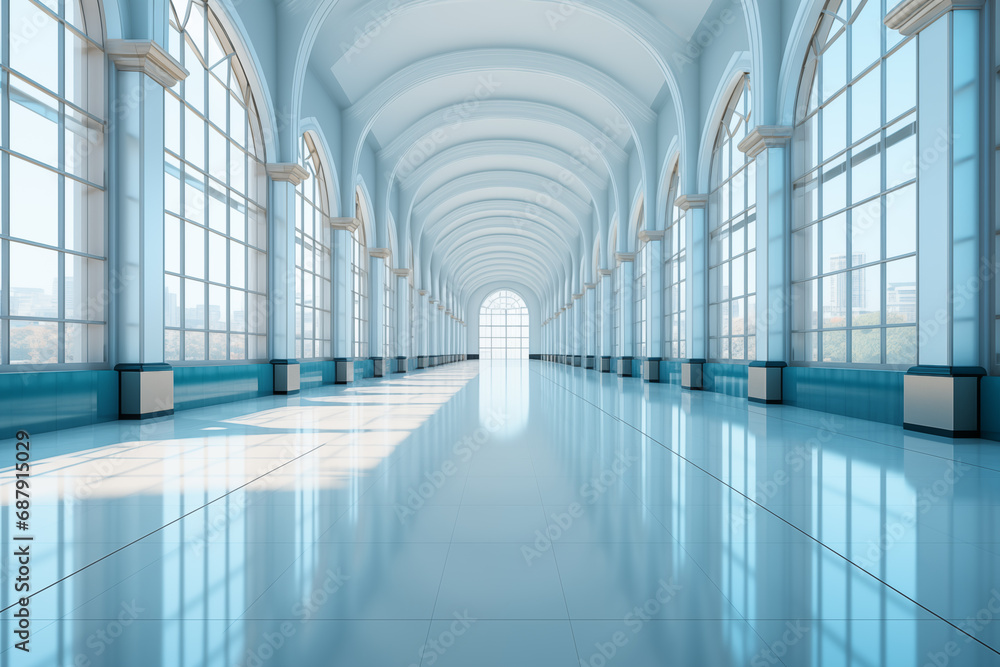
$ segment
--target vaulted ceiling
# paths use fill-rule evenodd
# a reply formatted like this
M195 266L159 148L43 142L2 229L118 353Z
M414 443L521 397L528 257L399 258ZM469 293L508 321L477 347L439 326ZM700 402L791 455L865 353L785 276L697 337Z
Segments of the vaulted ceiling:
M377 183L367 183L375 218L392 219L400 247L413 246L421 286L467 294L503 280L532 287L540 301L576 282L583 263L592 261L595 240L606 236L614 219L628 216L638 186L653 193L657 176L657 118L662 108L674 104L677 86L671 58L685 49L713 4L710 0L339 0L331 0L313 14L321 16L308 64L342 109L343 136L342 201L354 201L349 174L357 173L365 150L375 151Z

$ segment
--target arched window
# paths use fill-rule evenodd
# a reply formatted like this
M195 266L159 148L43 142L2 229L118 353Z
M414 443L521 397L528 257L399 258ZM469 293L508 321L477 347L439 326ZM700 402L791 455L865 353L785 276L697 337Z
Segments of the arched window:
M724 112L712 156L712 185L709 209L710 220L709 265L709 356L717 360L750 361L755 360L755 283L756 265L755 240L756 236L755 163L738 150L738 144L746 136L751 125L751 97L748 77L744 76L736 88Z
M170 0L169 51L190 73L187 79L165 93L165 356L168 361L194 362L267 359L267 182L262 133L256 105L245 72L218 18L203 0Z
M685 293L686 281L686 225L684 213L674 204L679 195L679 168L675 167L669 180L666 229L664 239L664 306L665 320L664 324L665 354L674 359L682 359L687 357L685 333L686 299Z
M310 178L296 186L296 215L295 219L296 241L296 356L305 359L330 357L332 353L332 300L331 293L332 233L328 221L328 197L326 189L326 173L319 153L311 135L307 133L299 140L299 164L310 172Z
M24 365L101 364L107 362L106 325L107 245L105 165L105 62L101 8L96 2L43 2L3 2L5 38L2 59L3 74L0 146L3 218L0 224L0 368L24 371Z
M633 333L634 343L634 355L640 358L647 357L646 321L647 317L646 284L648 272L648 264L649 255L646 243L637 239L638 250L635 258L634 265L633 301L634 309L633 318L634 329ZM638 223L637 230L642 225L644 213L644 203L640 203L638 214Z
M799 95L793 162L792 303L792 362L910 365L916 362L916 59L916 42L884 27L885 5L895 6L894 0L854 1L852 14L846 1L830 0L822 16L805 63Z
M368 277L367 264L368 258L365 227L366 216L359 191L356 195L356 202L355 216L361 223L353 234L352 263L352 287L354 330L354 358L368 358L369 331L368 302Z
M480 357L485 360L498 359L527 359L529 347L529 313L524 300L515 292L508 290L500 290L490 295L484 300L480 313Z

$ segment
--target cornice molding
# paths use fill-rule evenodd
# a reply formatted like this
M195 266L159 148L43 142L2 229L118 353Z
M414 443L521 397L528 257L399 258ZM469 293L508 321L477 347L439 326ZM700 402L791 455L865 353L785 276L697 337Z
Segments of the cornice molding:
M391 250L386 248L373 248L368 251L369 256L376 258L387 259L391 257Z
M266 167L267 174L272 181L281 182L287 182L297 187L299 185L310 177L309 172L300 165L291 163L268 163Z
M949 12L960 9L979 9L983 4L983 0L902 0L885 16L884 23L889 29L896 30L906 37L917 33L934 22L939 18Z
M164 49L156 42L145 40L134 40L112 39L107 42L106 52L119 72L137 72L144 73L165 88L171 88L188 77L189 72Z
M755 158L767 148L783 147L790 141L794 128L787 126L756 126L738 145L738 149L752 159Z
M675 200L675 206L680 209L686 211L692 209L702 209L707 207L709 196L708 194L700 195L682 195Z
M357 218L330 218L330 224L333 229L338 230L350 231L352 234L361 226L361 221Z

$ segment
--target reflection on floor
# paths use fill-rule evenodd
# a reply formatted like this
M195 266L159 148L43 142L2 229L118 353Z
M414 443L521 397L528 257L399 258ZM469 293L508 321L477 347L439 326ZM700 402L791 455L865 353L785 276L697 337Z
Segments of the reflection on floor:
M114 423L35 436L32 441L31 653L14 649L13 442L5 442L2 479L1 665L64 666L461 666L628 667L763 665L979 666L1000 665L1000 446L989 441L949 441L882 425L781 406L750 407L742 400L550 364L469 362L386 379L189 411L149 423Z

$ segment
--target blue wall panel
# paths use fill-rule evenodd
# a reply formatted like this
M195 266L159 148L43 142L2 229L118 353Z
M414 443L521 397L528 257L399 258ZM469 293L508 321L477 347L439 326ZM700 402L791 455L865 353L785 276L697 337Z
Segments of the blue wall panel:
M96 371L85 371L10 373L0 374L0 401L4 408L0 413L0 439L12 438L22 428L31 434L88 425L118 419L118 373L111 370Z
M331 361L310 361L300 363L300 388L303 390L317 387L327 384L333 384L335 381L335 362Z
M705 391L710 391L737 397L747 397L748 366L740 364L705 363L703 370L703 387Z
M632 359L632 377L639 378L643 378L643 359Z
M980 425L982 437L994 440L1000 440L1000 377L982 377L980 387Z
M681 381L681 363L677 361L660 361L660 382L663 384L672 384L679 385Z
M249 364L241 365L174 367L174 380L175 410L190 409L239 400L256 398L273 394L273 370L271 364Z
M783 370L783 398L785 404L821 411L891 424L902 425L903 393L903 372L894 371L804 367L788 367Z
M365 378L374 378L374 360L370 359L365 360L355 360L354 379L357 380Z

